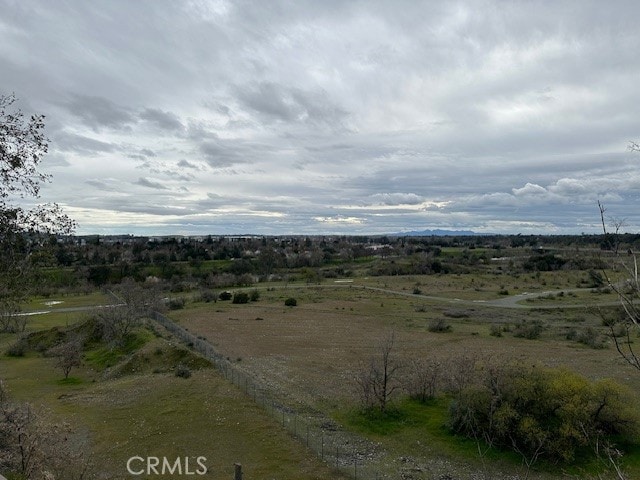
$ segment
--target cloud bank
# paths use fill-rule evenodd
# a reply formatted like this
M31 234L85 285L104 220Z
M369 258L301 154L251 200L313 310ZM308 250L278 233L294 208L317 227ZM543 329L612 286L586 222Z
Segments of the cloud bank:
M640 15L640 4L631 0L609 5L597 1L539 2L460 1L274 2L210 0L182 2L117 0L90 5L78 0L63 2L8 2L0 19L0 93L16 93L25 112L45 113L51 152L43 166L55 179L43 189L43 200L57 202L79 221L79 233L198 234L258 233L263 234L370 234L426 229L460 229L501 233L574 233L598 231L598 199L633 232L640 228L637 200L640 194L640 154L626 149L630 141L640 139L640 120L637 116L640 38L636 20Z

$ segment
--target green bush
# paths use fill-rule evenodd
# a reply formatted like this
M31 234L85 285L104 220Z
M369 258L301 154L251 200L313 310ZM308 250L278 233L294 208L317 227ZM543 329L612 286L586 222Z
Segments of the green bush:
M214 302L216 302L217 298L216 293L212 290L203 290L200 294L200 300L207 303Z
M233 295L233 298L232 303L237 304L245 304L249 302L249 296L247 293L243 292L238 292Z
M187 366L183 365L178 365L175 370L175 376L183 378L190 378L191 376L191 371Z
M178 297L176 298L171 298L169 301L168 305L170 310L176 310L184 308L186 302L184 298Z
M24 338L20 338L8 347L6 352L7 356L14 357L23 357L27 350L27 342Z
M492 324L490 327L490 335L496 337L502 337L503 335L503 328L501 325L497 324Z
M224 291L219 294L219 299L223 301L227 301L232 299L233 296L231 292L225 291Z
M595 349L602 349L607 347L606 340L597 330L592 327L586 327L583 331L578 334L576 339L580 343Z
M255 302L259 300L260 298L260 292L256 289L254 289L250 294L250 301Z
M452 326L448 323L446 319L441 318L439 319L435 319L430 322L427 329L431 332L440 333L444 333L452 331Z
M292 307L297 306L297 300L294 298L290 297L286 299L284 303L286 307L287 306Z
M543 323L539 321L528 322L524 321L517 325L513 332L514 337L523 338L531 340L538 339L543 331L544 327Z
M639 426L637 415L632 406L634 404L632 394L611 380L603 380L593 383L575 373L562 369L551 369L514 364L498 367L486 368L478 382L462 390L451 406L449 424L454 432L503 448L516 450L529 465L539 458L566 464L572 462L579 453L591 454L598 445L617 441L633 441Z

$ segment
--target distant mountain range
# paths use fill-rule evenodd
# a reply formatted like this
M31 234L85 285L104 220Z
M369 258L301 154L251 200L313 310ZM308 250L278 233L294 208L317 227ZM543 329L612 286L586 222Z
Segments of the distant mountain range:
M467 230L445 230L439 229L431 230L427 230L417 231L412 231L402 232L391 234L391 236L471 236L482 235L476 232Z

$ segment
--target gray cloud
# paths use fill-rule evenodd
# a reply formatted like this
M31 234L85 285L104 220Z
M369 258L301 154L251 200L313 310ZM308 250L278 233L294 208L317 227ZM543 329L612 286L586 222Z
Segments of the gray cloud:
M200 169L200 167L194 163L188 161L184 159L183 159L179 161L177 165L178 167L191 169L198 170Z
M410 205L415 205L419 204L424 201L424 198L418 195L411 193L378 193L380 194L375 194L370 197L372 201L386 205L401 205L405 204Z
M243 107L258 113L262 117L268 120L275 120L290 123L306 123L328 127L333 129L344 128L343 123L349 115L346 111L333 103L326 91L320 89L313 91L307 91L294 87L289 87L270 82L262 82L258 84L238 87L237 97Z
M117 150L117 146L113 144L81 135L68 132L61 132L56 134L56 135L51 144L56 148L62 151L70 151L82 154L96 155L100 153L112 152Z
M160 182L146 178L147 177L140 177L135 183L135 184L146 187L154 189L165 190L169 189L168 188Z
M64 105L72 114L76 116L86 125L91 127L96 131L103 127L118 129L130 129L131 124L135 123L135 119L128 109L117 105L113 102L103 97L75 94L71 94L70 100Z
M153 124L162 130L171 131L176 131L178 132L183 130L184 126L177 115L171 112L153 108L146 108L139 114L140 118Z
M564 232L597 231L598 213L593 204L601 198L615 216L628 219L629 229L640 229L638 154L626 151L629 140L639 140L640 122L634 107L640 102L638 53L640 3L623 0L612 6L594 0L557 2L455 0L450 2L373 0L369 2L152 2L104 2L97 6L74 0L61 4L39 0L6 4L0 19L0 58L4 88L17 94L26 112L45 113L52 156L44 162L56 175L43 191L44 201L58 201L77 210L96 209L100 218L78 217L79 224L100 228L100 220L114 211L108 229L155 232L376 233L426 228L455 228L505 232Z

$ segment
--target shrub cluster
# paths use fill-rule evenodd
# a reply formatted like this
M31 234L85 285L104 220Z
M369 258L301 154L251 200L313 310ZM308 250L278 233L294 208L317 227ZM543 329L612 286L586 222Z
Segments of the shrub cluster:
M232 304L245 304L249 302L249 296L250 295L245 292L236 292L233 296Z
M593 450L613 439L630 441L638 432L638 419L631 409L631 394L610 380L603 380L593 383L575 373L562 369L552 369L519 365L506 365L484 369L478 382L461 390L452 405L450 412L450 426L453 431L498 447L512 449L519 453L529 465L541 457L553 462L570 463L581 450Z
M190 378L191 376L191 371L187 366L183 365L178 365L175 370L175 376L183 378Z
M176 298L171 298L169 301L168 306L170 310L176 310L184 308L184 307L186 303L185 299L181 297L174 297Z
M531 340L538 339L540 336L544 328L544 324L540 321L530 321L532 322L523 321L517 325L513 332L514 337L523 338Z
M439 319L435 319L431 321L428 326L428 330L431 332L440 333L444 333L452 331L452 326L448 323L446 319L441 318Z

